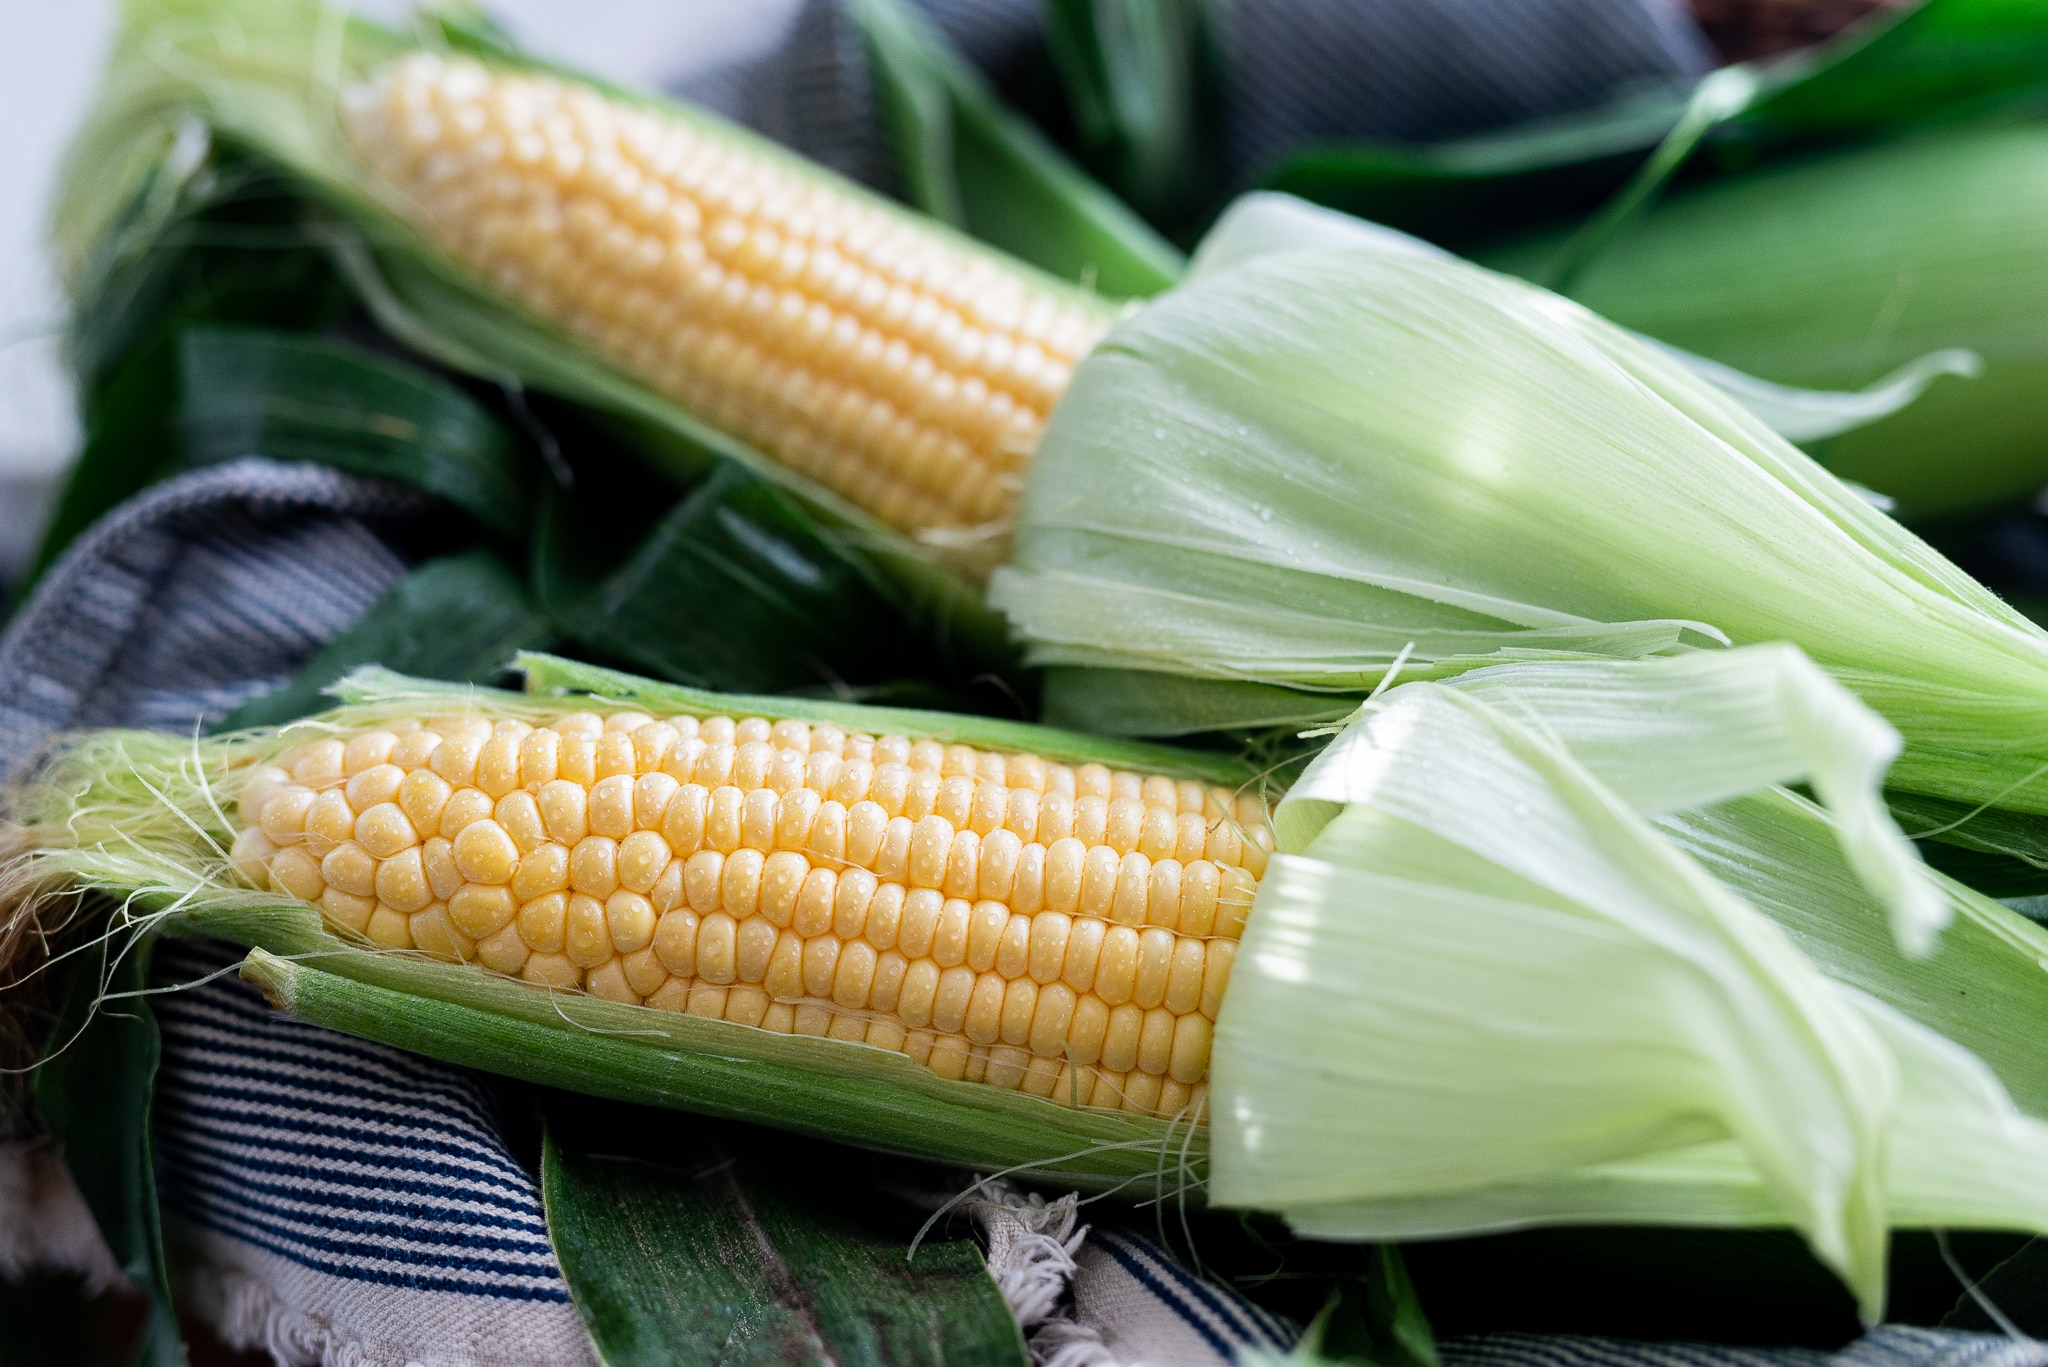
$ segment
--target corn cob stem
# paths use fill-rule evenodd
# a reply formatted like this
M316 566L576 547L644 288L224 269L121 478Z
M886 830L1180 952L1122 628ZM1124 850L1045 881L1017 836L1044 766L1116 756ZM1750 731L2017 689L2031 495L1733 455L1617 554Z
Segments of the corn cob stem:
M1110 309L815 171L806 172L710 121L664 115L548 75L493 69L474 59L417 53L395 62L343 100L352 145L430 239L541 315L564 325L643 383L896 528L987 562L1006 533L1032 452L1074 366L1106 329Z
M792 721L575 713L542 727L474 714L412 717L300 744L242 778L233 859L250 881L319 905L330 920L390 949L416 949L562 989L788 1033L824 1036L901 1052L946 1077L988 1082L1068 1103L1171 1116L1200 1110L1214 1020L1272 838L1262 800L1168 778Z

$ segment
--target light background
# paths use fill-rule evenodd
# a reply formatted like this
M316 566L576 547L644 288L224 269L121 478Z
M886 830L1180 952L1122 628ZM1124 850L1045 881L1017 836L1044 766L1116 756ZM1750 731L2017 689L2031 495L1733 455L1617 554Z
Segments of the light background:
M30 551L56 480L74 453L78 437L70 389L58 357L64 302L52 271L45 234L51 187L69 138L90 104L114 28L115 0L0 0L0 145L0 585L10 580ZM657 87L771 45L793 18L800 0L496 0L487 6L525 46L632 86ZM413 8L407 0L359 0L352 8L372 18L394 20Z

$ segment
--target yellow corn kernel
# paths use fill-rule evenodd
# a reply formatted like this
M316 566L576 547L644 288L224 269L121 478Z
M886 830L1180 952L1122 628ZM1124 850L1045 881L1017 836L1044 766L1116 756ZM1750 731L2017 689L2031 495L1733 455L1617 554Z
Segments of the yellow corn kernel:
M406 721L305 746L247 774L233 856L253 881L320 905L333 921L379 945L410 948L563 989L760 1028L888 1047L950 1077L1012 1087L1058 1102L1182 1115L1199 1106L1214 1029L1271 832L1260 804L1198 785L1108 769L756 718L656 719L630 714L572 716L535 730L461 715Z
M1054 401L1113 316L1111 307L969 245L827 174L798 172L733 128L616 99L548 74L492 68L472 58L412 53L346 93L344 122L355 149L427 236L536 312L557 319L636 378L888 523L985 564L1022 488L1024 473ZM312 768L343 767L339 748Z

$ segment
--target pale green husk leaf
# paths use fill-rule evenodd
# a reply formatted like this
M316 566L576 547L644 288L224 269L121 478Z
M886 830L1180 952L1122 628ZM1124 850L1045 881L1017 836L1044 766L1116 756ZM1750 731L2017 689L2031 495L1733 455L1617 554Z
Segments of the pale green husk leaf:
M1809 782L1833 818L1842 852L1866 888L1888 908L1896 941L1909 954L1924 958L1951 916L1948 899L1931 882L1917 852L1895 825L1881 795L1884 774L1900 748L1898 734L1793 646L1775 644L1649 661L1593 664L1553 663L1497 666L1458 677L1451 685L1557 740L1592 774L1641 813L1663 815L1743 796L1766 784Z
M1720 362L1635 334L1737 403L1789 441L1806 442L1834 436L1883 419L1916 401L1935 380L1945 375L1973 377L1981 371L1981 360L1969 349L1948 347L1906 360L1873 383L1854 390L1805 389L1773 383ZM1260 191L1238 199L1204 238L1189 268L1193 279L1277 252L1355 247L1447 260L1456 258L1423 239L1283 194Z
M1022 510L1015 554L990 587L1040 664L1166 674L1311 692L1366 693L1405 650L1404 677L1439 677L1504 661L1637 658L1726 642L1793 641L1890 721L1908 743L1892 781L1918 792L2048 810L2048 635L1667 355L1556 296L1473 266L1407 249L1357 246L1264 253L1204 274L1122 323L1082 366L1044 438ZM1127 731L1157 735L1204 728L1231 709L1166 689L1147 716L1124 681L1121 712Z
M1586 666L1577 682L1546 692L1541 668L1482 671L1459 687L1417 682L1378 698L1311 767L1275 817L1283 849L1266 876L1219 1025L1213 1067L1212 1196L1221 1202L1283 1209L1304 1234L1394 1239L1566 1221L1794 1225L1848 1282L1871 1317L1882 1307L1886 1228L1907 1223L2042 1228L2048 1205L2028 1194L2048 1147L2048 1127L2022 1114L1986 1063L1918 1018L1928 1013L1883 937L1882 899L1857 884L1855 824L1880 775L1867 770L1840 826L1807 802L1773 790L1660 818L1741 867L1754 902L1644 815L1796 776L1818 782L1813 769L1842 763L1795 728L1775 736L1702 679L1753 685L1776 674L1780 723L1834 709L1872 721L1824 680L1786 687L1788 651L1773 647L1684 662ZM2015 971L2041 978L2038 958L2022 942L1971 937L1961 956L2014 960ZM1808 934L1789 934L1767 912L1801 913L1801 878L1828 890ZM1971 928L2011 915L1949 885ZM2041 1061L2008 1055L2013 1072L2040 1085ZM1719 751L1688 766L1688 749Z

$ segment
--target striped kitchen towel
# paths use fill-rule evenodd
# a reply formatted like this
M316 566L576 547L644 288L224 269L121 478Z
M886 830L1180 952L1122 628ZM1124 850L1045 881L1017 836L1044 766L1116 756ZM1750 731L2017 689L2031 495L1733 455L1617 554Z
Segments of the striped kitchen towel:
M1602 1338L1505 1333L1450 1340L1444 1346L1444 1367L2041 1367L2048 1362L2048 1345L2029 1339L1987 1334L1966 1334L1902 1325L1885 1325L1833 1353L1808 1350L1679 1343L1650 1343Z
M441 1363L496 1367L596 1362L552 1251L538 1189L503 1141L489 1084L459 1069L281 1017L231 971L242 955L230 946L170 939L159 944L153 967L158 986L200 985L152 997L164 1044L154 1121L167 1244L179 1295L233 1347L267 1349L279 1363Z
M504 1142L492 1082L463 1070L282 1017L232 971L241 952L219 943L164 939L154 953L152 1002L163 1042L154 1131L171 1266L178 1295L231 1347L267 1350L280 1365L444 1363L447 1367L515 1367L596 1362L551 1248L538 1187ZM1228 1290L1190 1276L1140 1233L1080 1226L1075 1197L1049 1201L998 1185L972 1207L989 1239L989 1265L1040 1360L1066 1367L1228 1367L1244 1349L1284 1351L1300 1331Z

